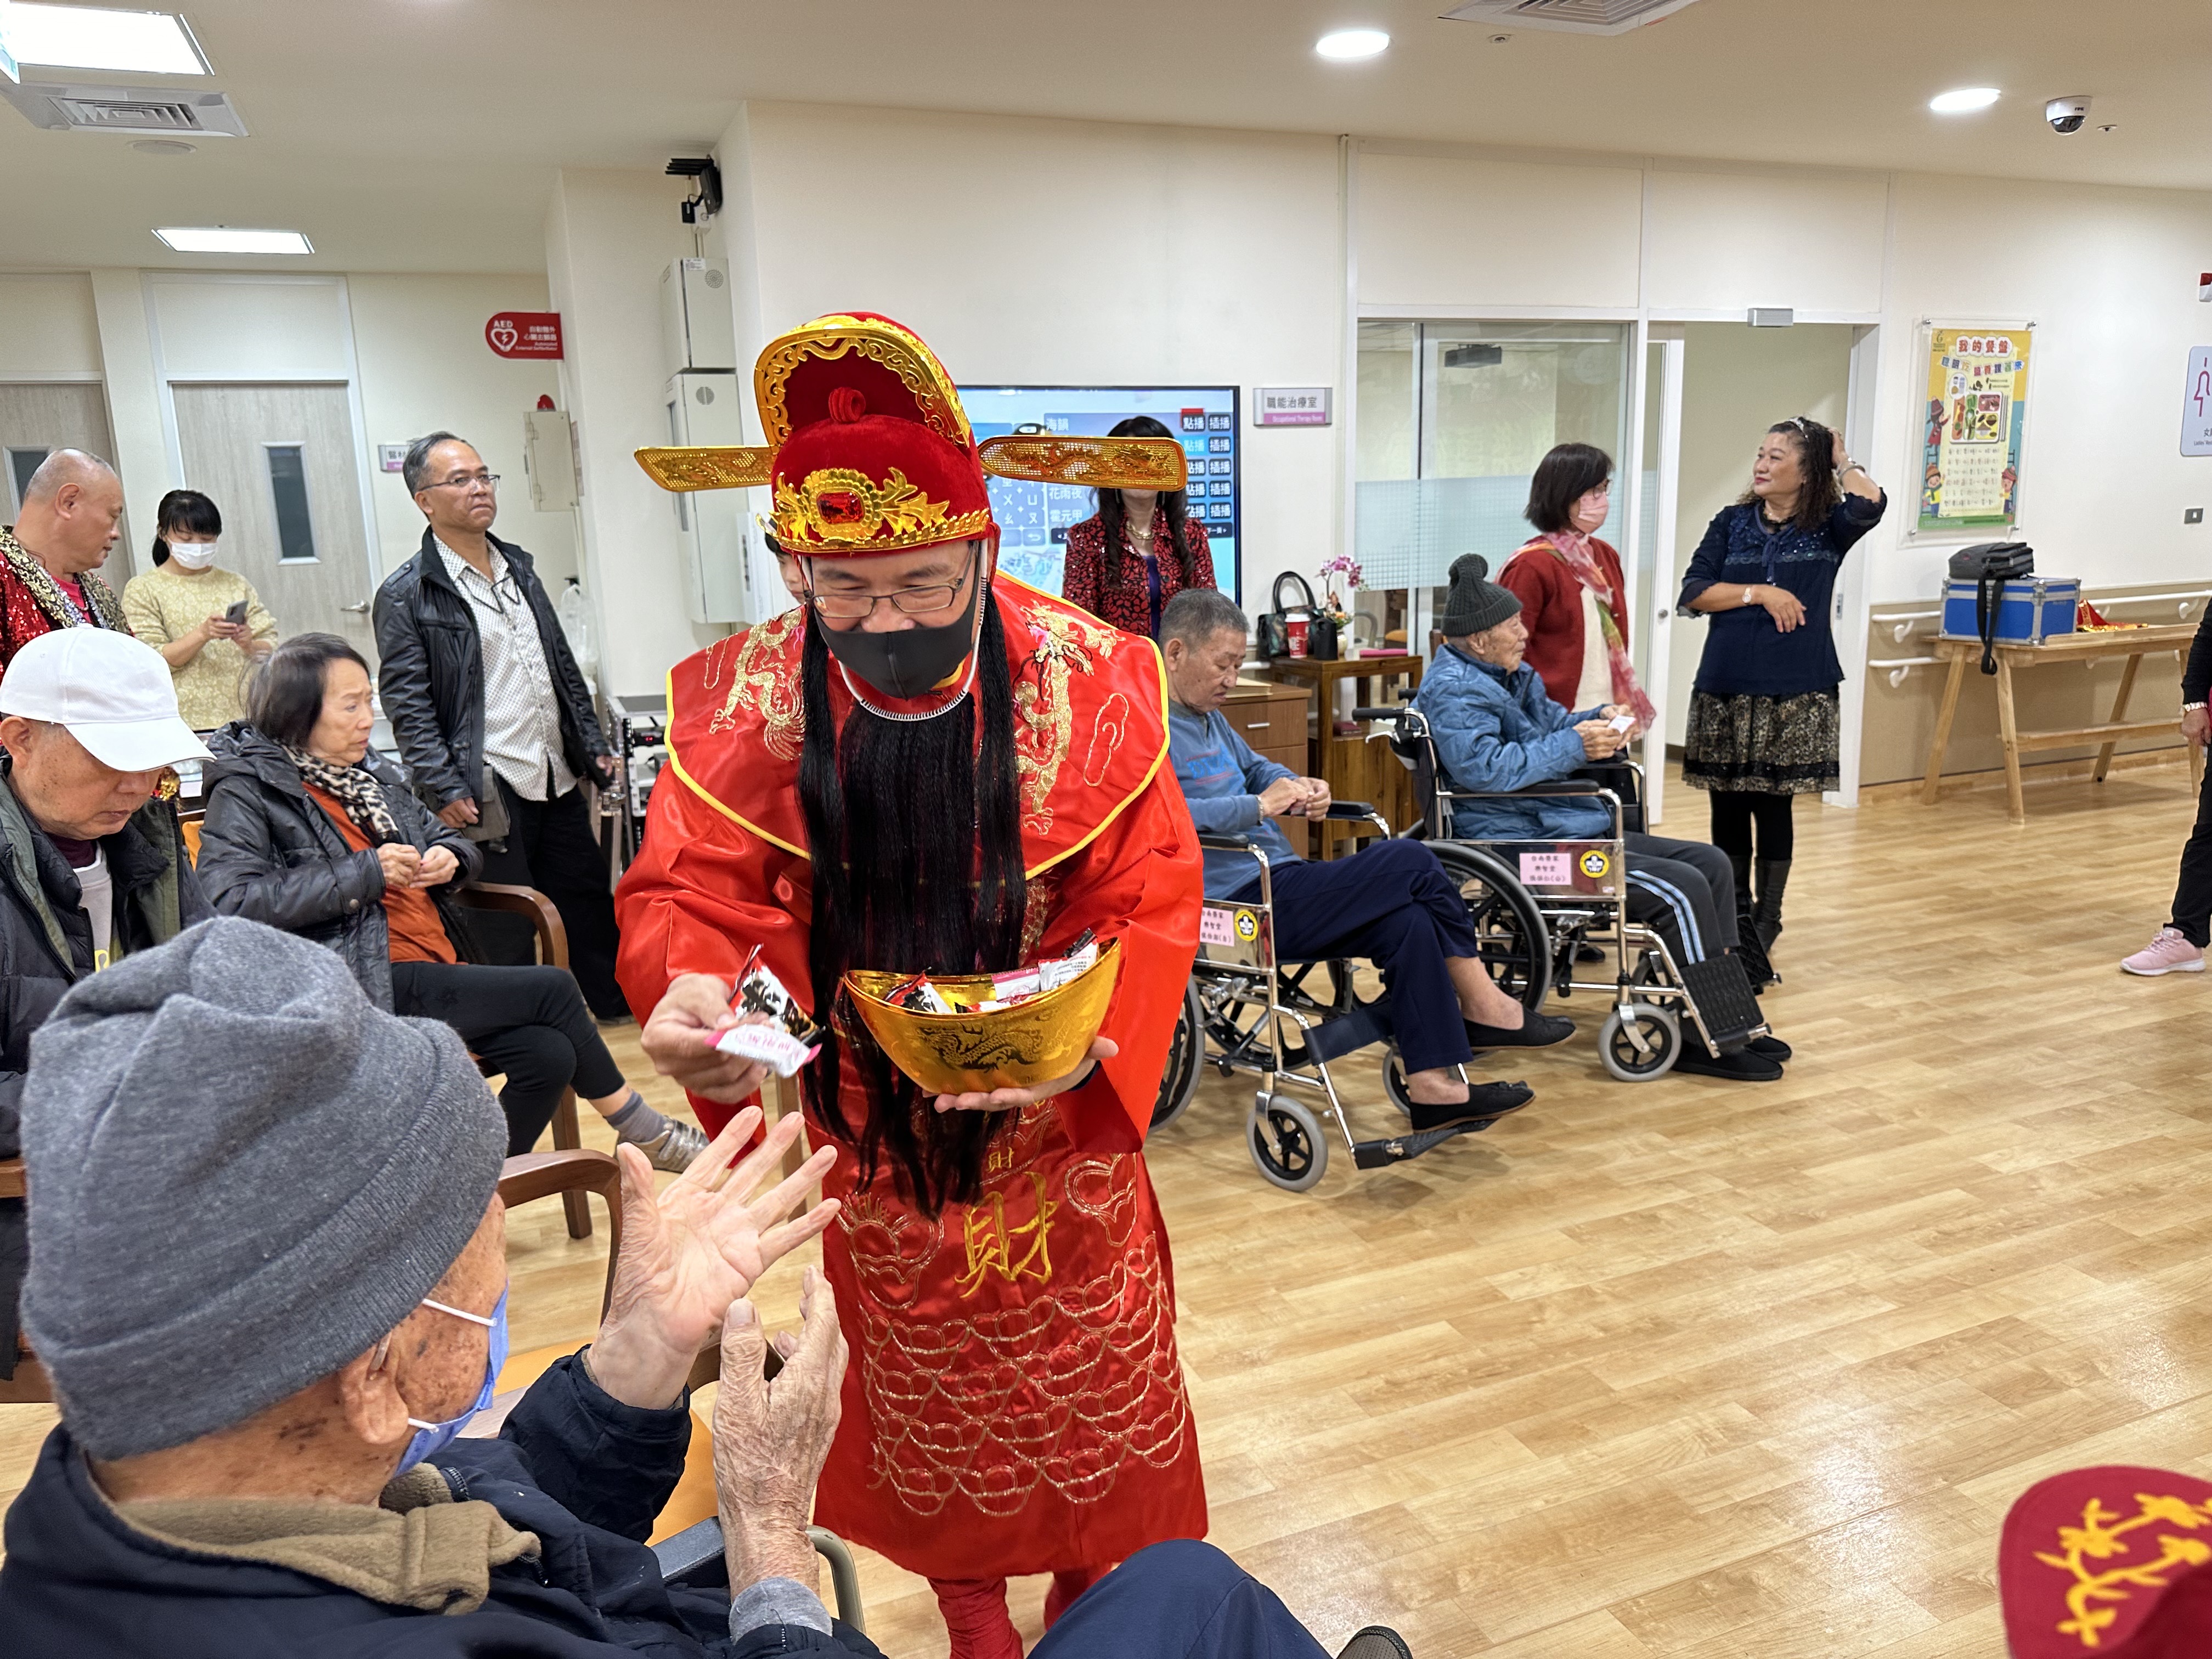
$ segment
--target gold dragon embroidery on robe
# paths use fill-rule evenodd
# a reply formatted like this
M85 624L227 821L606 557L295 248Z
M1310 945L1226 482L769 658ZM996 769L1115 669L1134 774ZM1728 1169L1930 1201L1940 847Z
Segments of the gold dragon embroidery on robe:
M756 714L762 722L763 743L773 757L786 762L797 758L802 748L805 722L799 677L789 665L789 644L805 613L798 607L756 625L710 649L704 671L704 688L711 692L725 672L731 681L723 705L707 727L710 735L734 728L739 710Z
M1084 617L1040 609L1026 617L1036 635L1034 679L1025 674L1015 690L1017 767L1021 787L1024 831L1039 836L1050 830L1054 817L1048 802L1075 740L1075 712L1068 694L1073 676L1094 674L1094 659L1110 658L1120 640L1115 630ZM1083 764L1085 781L1096 785L1127 734L1128 700L1118 692L1107 698L1094 717Z

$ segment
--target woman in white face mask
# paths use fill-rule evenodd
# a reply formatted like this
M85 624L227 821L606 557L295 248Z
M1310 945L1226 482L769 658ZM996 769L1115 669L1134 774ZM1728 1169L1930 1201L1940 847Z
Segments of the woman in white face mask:
M126 618L138 639L158 648L171 665L183 719L196 730L211 730L243 717L242 684L250 665L276 648L279 628L244 576L215 563L222 532L222 517L210 497L192 490L174 490L163 496L158 510L158 533L153 545L154 568L126 583L122 597Z

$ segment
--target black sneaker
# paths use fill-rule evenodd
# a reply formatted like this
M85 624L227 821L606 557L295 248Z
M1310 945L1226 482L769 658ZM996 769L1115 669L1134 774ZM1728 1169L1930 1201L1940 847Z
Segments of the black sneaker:
M1366 1627L1356 1632L1336 1659L1413 1659L1409 1646L1399 1634L1389 1628L1377 1626Z
M1463 1127L1474 1133L1486 1129L1501 1117L1523 1107L1534 1098L1534 1091L1522 1082L1515 1081L1470 1085L1468 1100L1462 1103L1441 1104L1412 1103L1410 1115L1413 1127L1417 1133L1452 1127Z
M1746 1046L1749 1052L1780 1062L1786 1062L1793 1057L1791 1046L1778 1037L1769 1035L1752 1038Z
M1571 1020L1526 1009L1520 1028L1507 1030L1470 1020L1463 1021L1469 1047L1479 1051L1508 1048L1548 1048L1572 1037L1576 1030Z
M1782 1079L1785 1073L1780 1061L1754 1052L1747 1048L1715 1059L1700 1048L1692 1048L1686 1038L1684 1048L1672 1069L1678 1073L1711 1077L1731 1081L1766 1082Z

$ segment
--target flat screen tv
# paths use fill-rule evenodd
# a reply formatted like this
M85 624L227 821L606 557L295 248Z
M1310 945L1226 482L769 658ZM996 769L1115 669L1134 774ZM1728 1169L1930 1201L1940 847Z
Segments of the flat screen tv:
M1238 389L1233 386L963 386L962 401L978 440L1023 431L1099 436L1131 415L1151 415L1182 440L1188 456L1189 515L1205 523L1218 587L1241 602ZM988 481L994 514L1002 532L1000 565L1017 579L1057 595L1060 591L1066 530L1097 512L1095 491L993 477Z

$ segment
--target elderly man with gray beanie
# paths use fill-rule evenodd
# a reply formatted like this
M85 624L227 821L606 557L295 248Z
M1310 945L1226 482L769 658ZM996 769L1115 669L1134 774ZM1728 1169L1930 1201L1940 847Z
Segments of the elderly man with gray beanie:
M778 1335L776 1375L747 1291L771 1264L830 1224L835 1200L790 1218L836 1158L827 1148L756 1197L799 1137L800 1116L784 1115L739 1162L763 1116L747 1107L684 1172L659 1190L641 1151L620 1146L624 1224L608 1312L592 1344L545 1371L485 1439L464 1427L490 1400L507 1343L501 1111L452 1029L375 1008L336 954L252 921L223 918L124 961L70 992L35 1041L22 1117L33 1204L24 1327L58 1395L62 1417L8 1515L0 1584L0 1654L154 1659L883 1659L866 1637L827 1614L806 1522L840 1413L847 1352L826 1280L805 1269L799 1332ZM1182 1540L1143 1551L1084 1594L1034 1650L1033 1658L1327 1659L1281 1602L1210 1545ZM691 1426L684 1386L698 1353L719 1340L721 1366L713 1432L723 1576L703 1587L665 1581L647 1538L682 1472ZM1339 1659L1411 1659L1396 1635L1376 1626L1357 1633Z
M1594 795L1499 799L1499 795L1571 776L1623 750L1633 725L1633 711L1616 703L1571 713L1550 699L1540 674L1523 660L1528 635L1518 595L1489 579L1486 560L1470 553L1455 560L1440 623L1446 643L1422 681L1413 704L1428 723L1444 787L1471 793L1454 803L1454 831L1465 839L1546 842L1611 839L1613 811ZM1739 1081L1778 1080L1791 1050L1772 1035L1749 1035L1762 1024L1738 945L1734 878L1727 857L1709 844L1670 840L1632 831L1625 836L1627 914L1661 934L1723 1051L1716 1057L1695 1042L1683 1044L1674 1071Z
M372 1006L336 955L248 921L215 920L73 988L35 1038L22 1110L32 1234L22 1324L53 1382L62 1416L8 1516L0 1587L0 1649L54 1656L293 1656L723 1654L839 1646L813 1593L817 1567L804 1529L836 1414L845 1354L831 1296L809 1268L800 1332L765 1385L763 1334L744 1295L767 1267L828 1224L834 1201L789 1218L836 1156L825 1149L757 1197L799 1130L793 1114L737 1162L761 1115L742 1112L689 1170L657 1193L643 1156L622 1147L625 1224L610 1312L592 1346L556 1364L517 1402L494 1438L454 1437L489 1397L506 1347L501 1114L459 1038L442 1023L397 1018ZM670 1588L643 1540L680 1474L690 1427L684 1387L697 1352L719 1339L727 1375L715 1419L717 1480L731 1591Z

